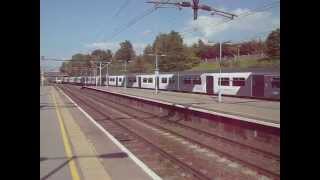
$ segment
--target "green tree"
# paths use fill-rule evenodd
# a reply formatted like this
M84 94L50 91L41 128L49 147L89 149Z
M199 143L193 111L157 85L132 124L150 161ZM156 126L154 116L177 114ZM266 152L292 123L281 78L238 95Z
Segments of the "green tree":
M266 40L266 52L269 57L279 57L280 55L280 28L277 29L271 32L268 36Z
M112 54L111 50L107 49L107 51L102 50L100 49L96 49L98 50L94 50L91 54L91 56L95 59L99 61L101 60L102 61L110 61L112 58Z
M153 51L154 52L158 54L164 54L167 56L163 57L159 57L159 67L160 71L179 71L188 69L194 64L193 61L199 60L195 57L193 52L189 52L190 48L189 50L183 43L183 39L178 32L172 31L170 33L166 34L159 34L156 38L154 42L152 47Z
M150 56L150 54L154 54L154 52L152 46L148 44L145 48L143 52L143 57L144 61L150 64L154 64L154 57Z
M60 72L63 73L69 74L68 62L63 62L61 66L60 67Z
M152 64L146 59L144 59L143 55L141 56L137 56L133 63L131 63L129 67L129 71L133 73L146 73L151 72L153 68L153 64Z
M135 52L132 45L130 41L126 40L126 41L120 43L120 49L117 50L115 54L115 57L114 58L119 61L119 60L121 61L125 60L129 61L127 60L132 60L134 59L136 55L135 56Z
M71 75L79 76L82 75L86 74L89 70L90 72L90 68L92 68L91 55L78 53L74 55L73 54L71 61L67 64L69 64L69 68L71 69Z

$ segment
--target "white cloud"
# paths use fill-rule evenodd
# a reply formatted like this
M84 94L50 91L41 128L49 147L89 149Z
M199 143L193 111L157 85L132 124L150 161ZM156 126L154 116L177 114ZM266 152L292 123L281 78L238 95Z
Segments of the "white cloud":
M110 49L114 54L120 47L120 42L95 42L93 43L84 45L88 48L93 49L91 50L98 49L104 49L102 50ZM142 54L144 49L147 44L143 43L132 43L134 49L137 55Z
M280 26L280 18L275 16L270 12L254 12L248 9L242 9L241 8L230 12L236 14L251 14L251 15L240 17L242 16L236 17L233 21L222 23L226 20L218 16L199 16L196 21L192 20L188 21L186 26L183 30L187 32L184 36L186 43L194 42L196 37L202 37L203 39L226 40L230 40L230 38L240 38L246 34L246 35L250 34L254 35L256 33L272 30Z

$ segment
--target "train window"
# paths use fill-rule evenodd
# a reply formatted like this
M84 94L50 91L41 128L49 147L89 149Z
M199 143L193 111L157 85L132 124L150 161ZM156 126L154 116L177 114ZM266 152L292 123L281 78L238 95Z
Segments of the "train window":
M147 78L143 78L143 83L147 83Z
M245 86L245 78L233 78L233 86Z
M128 78L129 82L133 83L136 82L136 78Z
M175 79L172 77L173 78L169 78L169 84L174 84L175 83Z
M271 84L272 86L272 88L280 88L280 77L274 77L276 78L272 78Z
M185 85L186 84L191 84L191 78L187 77L185 77L183 81Z
M167 78L165 77L163 78L161 78L161 83L167 83Z
M152 83L153 82L153 78L148 78L148 83Z
M118 81L121 82L122 80L122 78L119 78Z
M201 84L201 78L199 77L197 77L193 79L193 84Z
M221 85L222 86L229 86L230 82L229 78L219 78Z

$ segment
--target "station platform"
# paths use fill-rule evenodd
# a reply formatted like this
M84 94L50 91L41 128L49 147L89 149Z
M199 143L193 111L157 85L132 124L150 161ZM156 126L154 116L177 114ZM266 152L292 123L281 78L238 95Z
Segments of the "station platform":
M87 86L87 88L95 89L128 96L142 99L144 100L158 102L168 104L173 106L182 107L198 111L237 119L251 122L280 128L280 101L271 101L265 100L244 98L230 97L222 96L222 102L218 103L218 97L214 95L199 94L191 93L187 93L167 91L158 91L158 94L156 94L154 89L147 89L129 88L108 86Z
M43 180L81 180L121 180L125 179L140 180L161 179L137 159L133 158L132 154L121 147L116 140L111 138L95 124L90 119L81 109L60 90L51 86L46 86L40 88L40 179Z

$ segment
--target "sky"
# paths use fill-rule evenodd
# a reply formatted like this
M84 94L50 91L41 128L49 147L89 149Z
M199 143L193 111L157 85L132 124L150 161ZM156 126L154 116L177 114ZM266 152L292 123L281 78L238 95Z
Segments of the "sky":
M208 5L212 7L239 15L233 20L226 23L227 19L220 16L213 16L209 13L204 11L199 11L198 19L194 21L191 8L184 8L180 10L176 8L160 8L147 15L148 10L152 8L152 4L145 3L146 0L42 0L40 6L40 53L47 58L64 59L70 59L75 53L83 53L87 54L91 52L95 49L111 49L113 53L119 48L119 43L128 40L132 43L137 55L141 54L144 48L147 44L151 44L159 33L167 33L173 30L179 32L184 39L184 43L189 45L201 39L205 42L213 42L226 41L237 42L260 38L265 38L268 33L280 26L280 4L278 0L200 0L200 3ZM61 62L47 61L44 66L51 70L57 70ZM128 25L131 22L137 22L129 27Z

